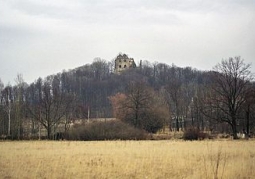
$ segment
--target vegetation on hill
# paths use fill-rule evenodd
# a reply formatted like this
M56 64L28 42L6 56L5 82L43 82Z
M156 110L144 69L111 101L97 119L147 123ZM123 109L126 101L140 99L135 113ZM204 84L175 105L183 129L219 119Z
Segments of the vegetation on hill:
M13 139L17 139L28 138L41 135L41 129L47 130L47 136L50 140L56 132L67 132L70 128L70 124L75 123L76 120L87 120L90 118L99 118L116 117L123 121L139 129L146 130L147 132L154 133L165 127L176 131L194 128L200 131L206 130L211 132L218 131L232 134L237 139L237 132L243 132L248 135L255 131L255 87L252 76L249 70L250 65L245 64L243 60L239 57L224 60L215 66L214 70L209 72L196 70L190 67L182 68L172 65L170 66L163 63L152 63L145 61L138 67L134 69L128 69L119 74L114 74L114 64L98 58L94 60L93 64L88 64L75 69L48 76L44 79L39 78L35 82L28 84L23 80L22 75L18 75L15 86L0 84L0 135L4 138L7 136Z

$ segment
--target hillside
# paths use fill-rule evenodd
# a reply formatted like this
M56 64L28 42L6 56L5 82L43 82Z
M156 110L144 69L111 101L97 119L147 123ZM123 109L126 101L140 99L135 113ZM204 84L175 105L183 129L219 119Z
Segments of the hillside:
M113 107L109 98L117 94L126 94L130 93L130 84L142 83L145 89L149 89L153 94L154 102L162 111L167 111L168 115L164 119L165 125L170 127L170 130L183 130L189 126L204 130L213 130L229 132L232 129L226 123L220 124L210 120L213 117L205 115L205 102L211 94L211 90L214 86L213 82L213 78L221 73L201 71L189 67L181 68L174 65L171 66L163 63L151 63L147 61L143 61L139 66L127 69L119 73L114 73L114 63L97 58L92 64L88 64L71 70L48 76L44 79L40 78L33 83L28 85L20 78L16 86L7 86L1 90L1 107L0 109L1 123L4 127L0 129L0 133L5 134L21 135L22 131L22 120L32 120L33 125L31 130L37 132L39 123L48 131L48 135L51 135L53 130L57 127L60 121L64 121L65 125L76 119L99 118L109 118L116 117L113 113ZM238 127L238 131L247 127L244 121ZM252 121L249 126L255 125ZM253 120L253 113L251 113L251 119ZM241 117L240 122L245 119ZM11 126L7 124L11 121ZM213 111L214 115L218 115Z

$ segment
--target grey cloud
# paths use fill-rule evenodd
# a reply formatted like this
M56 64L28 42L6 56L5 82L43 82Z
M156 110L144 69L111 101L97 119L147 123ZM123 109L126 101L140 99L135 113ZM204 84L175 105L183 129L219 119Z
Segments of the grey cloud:
M32 80L39 76L45 76L49 74L91 62L93 58L99 56L108 60L112 59L116 54L121 51L129 54L137 60L142 59L161 61L170 64L174 63L181 66L189 65L202 69L210 69L217 61L230 56L240 55L249 62L255 59L253 47L255 46L254 33L255 6L252 0L243 1L233 0L217 0L213 1L207 0L158 0L85 0L16 0L0 1L0 58L1 64L0 68L2 81L12 81L18 73L24 73L25 80ZM33 67L28 69L27 65Z

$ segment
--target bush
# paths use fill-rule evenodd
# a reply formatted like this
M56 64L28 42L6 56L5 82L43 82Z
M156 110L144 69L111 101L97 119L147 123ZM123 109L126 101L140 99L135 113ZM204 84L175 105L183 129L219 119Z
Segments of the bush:
M137 129L127 124L117 120L113 121L99 122L94 122L87 124L83 124L75 125L67 134L66 139L69 140L119 140L143 140L147 138L147 134L144 130Z
M163 128L165 119L164 119L158 111L154 110L143 111L139 113L139 117L135 120L136 117L131 113L126 113L126 117L125 115L121 120L122 121L125 123L129 124L137 128L140 128L141 130L145 130L146 132L155 134L156 133L161 129Z
M193 128L189 128L191 129L188 129L184 132L183 137L184 140L202 140L206 138L207 136L207 134L199 131L200 130Z
M148 112L144 114L142 121L142 128L148 132L150 133L154 133L154 134L158 131L163 128L164 124L164 120L160 115L160 113L156 113L155 110L153 111L148 111Z

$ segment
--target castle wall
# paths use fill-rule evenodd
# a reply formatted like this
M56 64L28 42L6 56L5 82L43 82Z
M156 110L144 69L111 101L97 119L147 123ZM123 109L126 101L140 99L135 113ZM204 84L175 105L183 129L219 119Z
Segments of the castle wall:
M121 55L123 54L120 54L116 57L115 62L115 73L119 73L127 69L136 67L135 63L133 58L127 58L129 57L125 54Z

